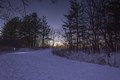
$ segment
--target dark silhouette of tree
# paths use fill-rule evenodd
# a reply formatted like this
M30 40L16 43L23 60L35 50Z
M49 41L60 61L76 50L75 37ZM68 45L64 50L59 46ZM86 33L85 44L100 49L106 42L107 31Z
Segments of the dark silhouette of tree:
M48 42L50 33L50 26L48 24L45 16L43 16L43 18L41 20L42 23L40 31L41 35L40 34L42 41L42 47L44 48L48 46Z
M109 40L108 39L109 45L109 49L112 51L117 51L120 45L120 38L119 40L120 36L120 14L119 16L120 10L120 1L118 0L113 0L109 1L109 3L107 5L106 11L107 13L107 20L108 18L107 23L107 32L108 38Z
M4 44L2 45L17 47L28 47L32 48L39 47L48 47L49 44L48 44L50 37L49 39L50 33L49 35L50 31L50 26L47 24L46 19L45 17L41 18L40 19L36 13L32 13L32 14L27 15L23 17L23 20L21 20L17 17L16 17L12 19L6 23L2 30L2 40ZM41 39L42 43L41 45L39 41L40 41Z
M73 35L72 30L72 16L70 15L65 15L67 19L67 22L64 22L63 29L64 31L65 29L65 36L66 40L68 43L70 49L74 48L73 47L73 40L72 36L73 38L72 33Z
M83 5L79 4L76 0L71 0L70 2L71 8L68 14L66 16L65 14L66 21L64 23L63 28L65 32L65 36L67 43L68 41L69 48L74 49L74 48L78 50L79 49L85 50L86 52L87 48L95 52L99 52L101 48L102 49L106 50L108 53L112 51L118 51L120 48L120 26L119 28L120 22L120 14L119 16L120 10L120 1L118 0L86 0L86 2L84 4L84 8L83 10Z
M87 21L88 19L88 28L89 32L88 30L89 36L89 42L90 44L88 45L91 45L91 49L95 51L99 51L99 47L101 46L99 46L100 40L100 30L101 22L100 18L101 20L101 15L99 11L100 11L100 6L101 8L100 3L99 1L101 0L87 0L87 10L86 10L88 18Z
M23 18L22 26L20 32L21 30L21 34L24 46L27 47L33 47L37 46L37 45L36 41L38 40L36 40L39 34L40 34L39 29L40 31L41 25L40 18L38 17L36 13L31 13L33 14L27 15Z
M53 44L52 45L54 49L55 43L56 34L55 30L51 30L51 35L52 33L51 37L52 36L51 40L52 38Z
M65 15L66 19L67 19L66 22L64 22L63 28L65 31L67 39L69 46L69 48L73 48L72 49L74 48L77 49L77 50L82 48L84 46L82 44L84 33L85 35L84 31L85 33L84 19L83 20L84 16L84 10L82 4L80 4L75 0L71 0L70 3L70 8L71 8L69 13L67 14L69 15Z
M14 18L8 21L2 29L2 40L3 44L2 42L3 45L12 46L18 47L20 44L19 43L20 37L19 32L19 28L21 25L21 20L17 17Z

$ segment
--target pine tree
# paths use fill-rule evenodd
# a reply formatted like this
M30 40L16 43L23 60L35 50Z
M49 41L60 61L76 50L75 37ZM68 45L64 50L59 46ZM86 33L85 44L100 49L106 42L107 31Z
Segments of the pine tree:
M83 41L84 31L85 33L84 19L83 20L84 16L84 10L82 4L80 4L76 1L78 0L71 0L70 3L70 13L69 11L68 15L65 15L66 19L67 19L65 23L64 21L63 29L65 30L66 35L69 45L70 48L74 48L73 47L78 50L79 49L83 47L82 43Z
M43 16L43 18L41 20L42 25L41 26L40 33L42 34L40 34L42 41L42 47L44 48L48 46L49 37L50 31L50 26L48 24L45 16Z
M40 30L42 26L40 18L38 17L36 13L31 13L33 14L27 15L23 18L22 26L20 31L21 31L22 40L24 45L24 47L33 47L37 46L37 40L39 33L40 35Z
M3 44L5 45L18 47L19 45L20 36L19 33L19 28L21 24L21 20L17 17L14 18L8 21L2 29L2 36Z
M69 47L69 49L72 49L74 44L73 43L73 35L72 30L73 32L72 27L73 27L72 24L72 18L71 14L69 15L65 15L66 19L67 17L67 22L64 22L63 29L65 32L65 37L68 43Z
M86 8L87 16L88 17L87 20L88 27L89 39L89 44L91 49L95 52L97 52L95 51L99 52L101 46L100 45L103 40L101 39L103 38L102 35L103 33L101 31L101 27L103 27L103 23L104 19L103 21L104 15L103 16L104 8L104 4L105 0L87 0L86 4L87 2L87 8L86 6L87 10Z
M106 8L107 14L107 20L108 18L107 23L107 32L109 40L108 43L109 41L109 49L111 49L113 51L117 51L119 49L120 43L120 14L119 16L120 10L120 1L118 0L113 0L109 1L109 3L107 5L107 10Z

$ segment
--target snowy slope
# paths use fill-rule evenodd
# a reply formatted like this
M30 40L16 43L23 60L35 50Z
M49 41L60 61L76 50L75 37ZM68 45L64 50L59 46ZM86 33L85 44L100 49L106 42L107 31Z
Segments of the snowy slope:
M46 49L48 50L40 50L28 52L21 52L23 54L20 54L20 52L18 52L11 54L1 55L0 58L0 80L120 80L120 69L118 68L116 68L105 66L94 64L87 63L74 61L65 59L60 57L55 56L51 54L51 49Z

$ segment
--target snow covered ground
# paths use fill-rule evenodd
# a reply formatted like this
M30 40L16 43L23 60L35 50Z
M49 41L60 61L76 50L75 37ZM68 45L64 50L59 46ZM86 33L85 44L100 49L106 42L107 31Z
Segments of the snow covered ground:
M81 51L81 52L76 53L78 52L74 53L76 52L69 53L71 54L67 56L67 58L75 60L87 62L99 64L112 66L115 67L120 67L120 52L112 53L110 53L110 57L107 56L106 53L101 53L103 52L94 54L91 53L91 54L86 53Z
M0 55L0 80L120 80L120 68L114 68L112 67L99 65L95 64L80 62L67 59L59 57L52 55L51 50L52 49L47 49L45 50L39 50L27 52L17 52L10 54Z

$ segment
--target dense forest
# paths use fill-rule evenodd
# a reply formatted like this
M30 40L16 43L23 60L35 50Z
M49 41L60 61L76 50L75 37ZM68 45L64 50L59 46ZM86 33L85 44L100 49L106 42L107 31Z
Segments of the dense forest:
M63 22L62 29L64 32L64 34L62 33L55 35L56 34L54 30L51 29L47 22L46 17L38 17L37 13L33 13L29 14L27 13L26 8L29 4L29 1L31 0L21 0L22 5L23 4L22 9L23 13L23 17L13 17L11 18L9 14L5 14L0 16L0 18L5 20L4 26L2 27L0 37L0 46L22 47L27 47L31 48L40 47L49 47L50 43L50 40L53 40L53 47L54 45L54 38L57 37L62 34L65 46L69 49L72 50L77 50L75 51L81 50L86 51L90 50L94 52L99 52L101 49L107 51L108 53L111 52L115 52L119 50L120 50L120 5L120 1L118 0L85 0L81 1L77 0L70 0L69 12L64 15L65 19ZM3 10L4 9L9 12L10 11L16 11L16 9L15 7L10 1L6 0L6 2L2 0L0 2L1 15ZM7 3L7 7L3 5L3 3ZM55 0L50 0L54 3L55 3Z
M63 27L62 27L65 32L65 39L67 42L68 48L70 49L81 50L88 51L86 50L91 50L94 52L99 52L101 49L107 51L108 53L111 52L115 52L119 50L120 50L120 13L120 1L118 0L86 0L80 3L75 0L71 0L70 3L70 7L69 14L68 12L65 16L66 20L64 22Z
M5 25L1 26L0 35L0 48L1 50L5 48L7 51L7 49L9 50L8 48L12 49L13 48L46 48L50 46L49 43L49 42L52 38L51 39L52 28L51 30L49 23L48 25L47 18L45 16L41 17L40 18L36 12L30 13L27 12L26 9L30 3L32 1L28 0L20 0L20 3L23 5L19 8L17 8L16 5L13 4L12 1L7 0L3 1L5 0L0 0L0 7L1 13L0 11L1 16L0 14L0 19L4 20L4 24ZM21 16L16 16L12 15L11 17L11 13L15 13L16 11L20 11L19 10L23 13L22 14ZM52 0L51 2L53 2Z
M19 19L18 17L13 18L5 23L4 27L2 28L1 39L2 37L1 41L1 45L15 47L27 47L31 48L38 47L48 47L48 43L50 31L50 26L47 24L46 19L45 17L41 18L38 17L36 13L32 13L32 14L24 16L23 19Z

